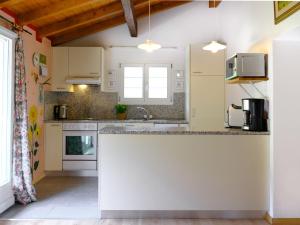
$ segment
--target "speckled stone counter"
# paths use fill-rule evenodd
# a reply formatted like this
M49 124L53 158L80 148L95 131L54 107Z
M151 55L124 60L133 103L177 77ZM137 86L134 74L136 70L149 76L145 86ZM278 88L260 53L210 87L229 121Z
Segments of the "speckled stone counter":
M97 132L100 134L130 134L157 135L269 135L269 132L259 132L245 131L237 129L227 129L223 131L193 131L188 128L183 127L169 128L139 128L117 127L107 127L102 129L101 129Z
M46 120L43 122L48 123L56 123L60 122L65 123L104 123L145 123L164 124L187 124L189 123L185 120L176 120L170 119L172 120L164 119L160 119L154 120L156 119L150 120L137 120L133 119L125 120L106 120L90 119L86 120L82 119L75 120L77 119L72 120L68 120Z

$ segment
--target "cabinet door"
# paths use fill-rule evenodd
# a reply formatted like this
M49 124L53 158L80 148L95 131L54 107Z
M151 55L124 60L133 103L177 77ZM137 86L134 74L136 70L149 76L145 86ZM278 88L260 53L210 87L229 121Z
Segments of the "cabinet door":
M45 127L45 170L48 171L62 171L62 150L63 146L62 133L62 124L60 123L47 123Z
M193 130L218 131L224 129L224 111L225 85L224 76L191 76L191 109L190 122L192 131Z
M203 75L225 75L225 51L223 50L216 53L211 53L210 51L206 51L202 49L204 45L202 43L200 44L192 44L190 47L190 58L191 74L200 76Z
M70 47L69 50L69 75L72 76L101 76L102 62L102 48L100 47Z
M52 68L52 91L73 91L73 86L69 84L66 83L65 80L68 75L68 48L66 47L56 47L52 48L52 57L53 61Z

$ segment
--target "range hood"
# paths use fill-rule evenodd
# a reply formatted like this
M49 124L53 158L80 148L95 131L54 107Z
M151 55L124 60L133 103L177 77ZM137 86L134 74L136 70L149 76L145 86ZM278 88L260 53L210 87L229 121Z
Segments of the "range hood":
M101 83L101 77L99 76L71 76L67 77L65 81L67 82L65 83L72 84L76 84L81 85L79 84L94 85L100 85Z

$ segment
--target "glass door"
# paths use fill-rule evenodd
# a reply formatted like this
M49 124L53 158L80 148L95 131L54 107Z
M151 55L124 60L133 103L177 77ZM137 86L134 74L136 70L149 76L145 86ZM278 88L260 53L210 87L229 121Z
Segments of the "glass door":
M13 125L12 118L12 110L13 106L12 102L13 90L13 71L14 62L13 64L14 41L13 36L14 38L15 34L1 27L0 28L0 141L1 145L0 152L0 214L9 207L14 204L14 199L12 189L12 181L11 183L12 175L12 131Z
M63 138L64 138L63 159L66 160L96 160L97 138L97 132L95 131L64 131Z

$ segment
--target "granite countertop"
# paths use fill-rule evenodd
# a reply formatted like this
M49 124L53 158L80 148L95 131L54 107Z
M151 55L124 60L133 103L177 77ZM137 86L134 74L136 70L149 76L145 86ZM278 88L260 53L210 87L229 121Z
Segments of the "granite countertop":
M188 128L181 127L177 128L145 128L141 128L111 127L108 127L101 129L97 132L100 134L142 134L147 135L151 134L162 135L269 135L269 132L262 132L244 131L240 129L225 129L222 131L193 131Z
M137 119L119 120L110 120L92 119L77 119L70 119L72 120L67 119L65 120L46 120L43 122L48 123L60 123L58 122L67 123L146 123L165 124L187 124L189 123L185 120L163 119L155 119L147 120Z

